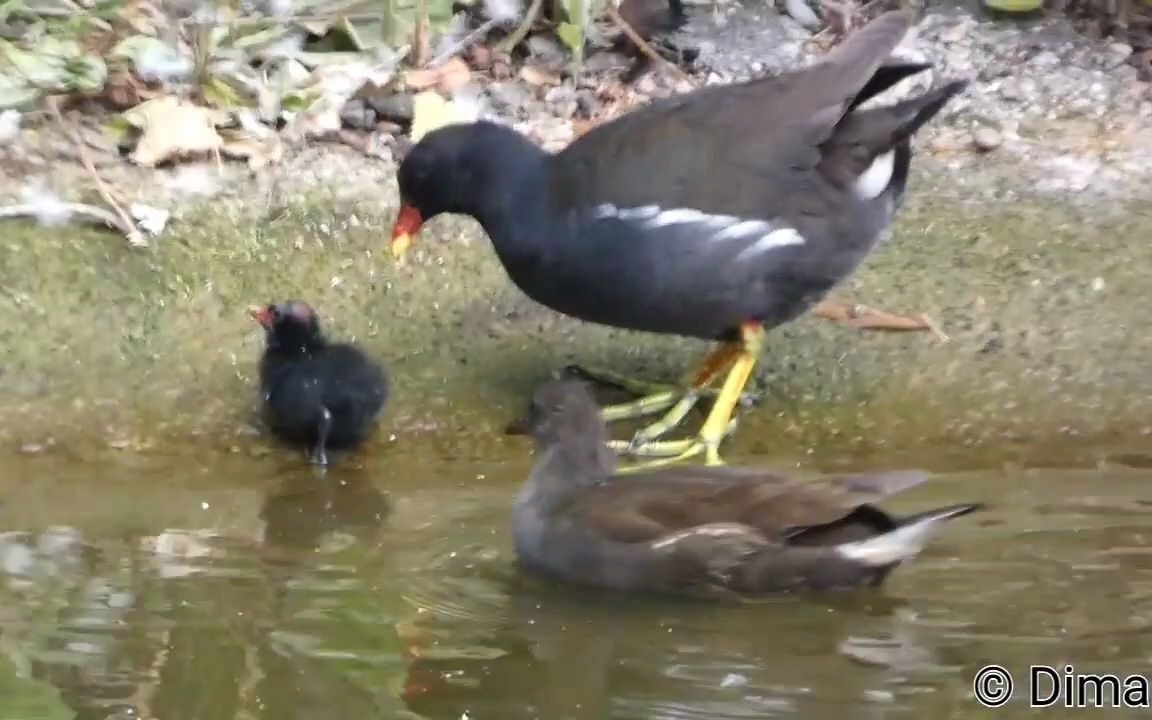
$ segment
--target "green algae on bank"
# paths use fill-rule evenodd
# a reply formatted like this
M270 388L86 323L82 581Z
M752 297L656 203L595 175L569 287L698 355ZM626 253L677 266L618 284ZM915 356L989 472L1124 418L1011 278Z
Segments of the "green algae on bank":
M281 208L271 215L224 216L209 206L190 213L151 249L129 249L113 234L8 223L0 248L0 439L17 445L84 441L136 448L194 434L212 443L250 445L255 363L263 337L244 311L252 303L300 296L315 305L333 336L356 339L391 366L398 389L386 421L397 435L490 437L521 407L532 387L554 369L572 361L660 379L672 379L707 349L703 343L587 325L558 315L527 300L509 282L476 223L442 217L425 226L413 264L397 267L385 250L393 208L323 197ZM772 453L835 443L869 452L892 448L1043 442L1076 435L1136 437L1149 431L1152 381L1137 331L1142 326L1146 268L1152 263L1152 218L1140 204L1088 210L1049 200L957 202L920 192L909 199L888 242L836 296L897 312L929 312L953 339L941 344L926 334L866 333L807 318L772 332L758 373L763 402L745 415L733 443L748 452Z

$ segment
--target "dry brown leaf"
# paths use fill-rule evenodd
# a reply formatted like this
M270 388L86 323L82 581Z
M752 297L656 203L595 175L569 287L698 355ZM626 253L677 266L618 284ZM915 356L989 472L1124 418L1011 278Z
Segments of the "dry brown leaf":
M283 146L276 134L261 137L244 130L226 129L218 131L224 141L219 150L227 157L246 160L250 169L256 170L277 162L283 157Z
M415 69L406 72L404 76L404 83L410 89L417 91L425 90L434 87L437 83L439 79L439 73L434 69Z
M113 71L106 82L102 95L108 103L119 110L125 110L138 105L142 102L162 95L162 91L153 89L132 73L125 71Z
M465 62L457 56L432 69L417 69L406 72L404 77L405 85L412 90L419 91L434 89L451 93L468 83L471 78L471 70Z
M561 84L561 78L556 74L537 66L525 65L520 69L519 74L520 79L534 86L556 86Z
M437 68L440 75L438 86L442 91L452 93L467 84L471 79L472 75L471 70L465 61L458 57L453 57Z
M228 115L220 111L185 103L171 95L147 101L124 113L124 118L143 132L130 157L131 161L144 166L152 166L169 159L191 154L221 151L225 141L216 130L216 125L227 122Z
M482 45L474 45L468 50L470 65L474 68L481 71L489 69L493 61L493 53L491 49Z
M156 38L160 29L167 27L168 21L166 15L151 2L147 0L133 0L117 12L117 19L128 24L138 34Z

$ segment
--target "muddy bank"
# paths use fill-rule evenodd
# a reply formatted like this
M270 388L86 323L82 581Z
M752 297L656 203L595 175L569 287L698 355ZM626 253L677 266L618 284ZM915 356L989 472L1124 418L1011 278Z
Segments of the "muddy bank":
M254 203L241 196L189 208L162 243L145 250L129 248L114 235L10 223L0 244L0 313L0 441L9 451L59 452L68 447L144 452L182 441L260 454L268 449L253 424L255 361L262 338L244 312L249 303L303 297L318 306L333 336L355 338L389 363L399 389L377 444L433 444L450 454L505 444L495 434L548 372L569 362L603 365L657 379L671 378L707 348L702 343L588 326L534 305L511 286L475 223L446 217L429 224L408 267L396 267L385 250L394 208L390 169L380 162L375 179L357 178L358 192L328 190L283 202ZM867 334L808 317L772 333L756 379L765 397L737 431L733 452L794 453L835 446L858 453L921 449L937 455L949 447L975 458L972 448L1062 446L1077 437L1140 438L1149 434L1151 379L1142 342L1144 269L1152 262L1152 219L1141 201L1072 203L1061 197L1030 197L1018 188L996 198L989 184L975 192L939 163L926 163L890 240L836 296L897 312L927 312L941 322L952 341L943 344L924 334Z

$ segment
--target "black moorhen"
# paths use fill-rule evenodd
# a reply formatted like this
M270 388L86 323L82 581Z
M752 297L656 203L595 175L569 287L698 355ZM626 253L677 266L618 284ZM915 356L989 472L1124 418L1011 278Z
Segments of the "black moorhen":
M284 442L310 446L313 464L328 465L327 450L352 447L363 441L374 426L388 398L389 382L384 369L351 344L330 342L323 336L315 310L299 300L250 308L250 314L266 329L266 345L259 366L264 418L272 432Z
M591 130L553 156L508 127L488 122L452 125L428 133L408 154L397 172L402 205L390 241L393 253L401 257L424 221L443 213L469 214L482 224L513 282L534 300L575 318L623 328L720 341L685 387L604 411L608 420L670 409L663 419L638 432L629 448L633 454L666 457L649 465L662 464L704 453L708 464L721 464L718 448L761 349L764 331L801 316L857 268L889 226L904 194L911 160L910 137L968 83L958 80L894 104L864 109L860 104L929 65L897 62L889 57L912 24L908 14L890 11L857 31L815 65L797 71L663 99ZM727 378L705 423L693 441L654 442L681 421L714 379L728 368Z
M582 381L566 379L547 382L537 390L526 417L507 431L532 435L539 455L515 505L514 540L519 560L527 570L564 581L616 590L690 594L729 591L750 595L784 591L839 589L879 585L898 564L916 555L946 521L983 508L977 503L960 504L898 518L871 503L924 482L926 475L919 470L853 475L813 482L796 480L761 469L726 467L671 467L639 474L615 475L616 456L606 445L607 430L594 399Z

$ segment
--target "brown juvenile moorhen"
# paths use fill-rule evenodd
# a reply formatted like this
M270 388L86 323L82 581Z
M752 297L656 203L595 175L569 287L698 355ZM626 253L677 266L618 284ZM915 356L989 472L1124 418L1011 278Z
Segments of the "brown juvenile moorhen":
M671 467L639 474L615 475L616 455L604 444L608 433L595 401L583 382L567 379L550 381L538 388L526 417L508 431L533 435L539 456L515 504L514 541L519 560L526 570L569 582L617 590L691 594L730 591L748 595L797 590L823 590L879 585L898 564L916 555L947 520L981 509L979 503L960 504L899 518L871 504L926 480L924 472L908 471L845 476L816 482L796 480L761 469L725 467Z
M670 409L664 418L640 431L629 448L633 454L665 457L657 465L704 453L708 464L721 464L718 447L759 354L764 331L800 316L855 270L888 227L902 199L909 173L911 136L967 84L959 80L891 105L862 109L860 104L928 65L890 61L890 55L912 24L909 15L890 11L862 28L814 65L797 71L663 99L591 130L553 156L510 128L489 122L452 125L430 132L410 151L397 172L402 204L390 244L395 255L402 256L424 221L443 213L467 214L480 221L513 282L531 298L566 315L610 326L720 341L685 387L604 411L608 420ZM659 443L654 441L680 422L713 380L727 369L729 375L695 440Z
M315 310L299 300L250 308L250 313L266 330L266 345L259 364L263 416L271 431L284 442L311 447L311 461L318 465L328 465L327 450L352 447L363 441L374 426L388 398L389 382L384 369L352 344L329 342L322 333Z

